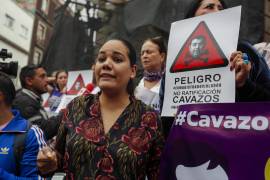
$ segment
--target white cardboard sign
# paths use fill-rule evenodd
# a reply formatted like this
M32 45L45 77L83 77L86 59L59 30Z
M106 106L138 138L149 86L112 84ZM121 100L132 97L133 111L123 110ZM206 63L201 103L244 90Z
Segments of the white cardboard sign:
M235 71L230 71L229 60L232 52L236 51L240 26L241 8L240 6L213 13L212 13L172 23L169 40L168 49L168 53L166 65L166 73L164 105L163 104L162 116L174 116L179 105L188 104L211 103L235 102Z

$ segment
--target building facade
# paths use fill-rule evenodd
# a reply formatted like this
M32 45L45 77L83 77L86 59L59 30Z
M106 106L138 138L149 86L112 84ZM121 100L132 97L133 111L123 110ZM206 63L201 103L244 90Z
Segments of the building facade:
M64 2L64 0L36 0L35 18L34 22L32 38L31 44L31 48L29 59L29 63L38 64L41 62L44 55L44 53L49 44L48 44L51 37L54 25L54 18L55 10L61 6Z
M19 68L28 64L28 58L30 53L32 33L34 21L34 16L30 13L19 6L15 1L11 0L5 0L5 2L1 3L0 10L0 26L1 24L0 33L0 49L4 48L11 52L13 56L12 59L8 59L4 62L14 61L18 61Z

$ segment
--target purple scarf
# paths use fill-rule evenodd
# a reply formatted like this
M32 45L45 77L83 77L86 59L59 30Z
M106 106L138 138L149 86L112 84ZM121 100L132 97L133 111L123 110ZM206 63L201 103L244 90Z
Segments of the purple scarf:
M145 70L144 73L143 78L144 76L144 79L151 82L160 80L162 78L163 72L149 72Z

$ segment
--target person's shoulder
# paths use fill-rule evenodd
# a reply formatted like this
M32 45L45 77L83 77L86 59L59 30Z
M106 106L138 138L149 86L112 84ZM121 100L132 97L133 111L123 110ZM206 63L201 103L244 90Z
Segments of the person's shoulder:
M154 137L162 131L162 125L159 113L150 106L145 104L139 100L137 100L138 105L142 108L141 109L139 116L140 120L139 119L140 126L141 126L147 129L153 136Z
M24 96L28 96L27 95L23 90L23 88L20 88L22 89L18 89L16 92L16 95Z
M68 104L67 108L70 110L72 109L83 108L90 105L94 103L94 102L97 98L98 95L90 94L86 94L88 95L81 95L76 97Z
M22 90L24 89L19 89L16 93L16 95L14 101L17 102L15 101L24 102L27 101L25 102L34 101L31 97Z
M93 101L96 97L98 95L92 94L88 94L86 95L82 95L75 97L72 101L73 103L78 102L84 102Z

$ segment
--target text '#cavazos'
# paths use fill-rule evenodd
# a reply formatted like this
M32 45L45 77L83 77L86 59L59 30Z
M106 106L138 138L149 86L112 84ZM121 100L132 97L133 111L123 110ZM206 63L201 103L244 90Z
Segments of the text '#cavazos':
M232 115L205 115L201 114L200 115L198 111L180 111L176 117L174 125L176 126L180 126L187 125L193 127L214 128L229 129L250 130L263 131L270 130L269 124L270 125L268 118L264 116L246 116L238 115L240 116Z

